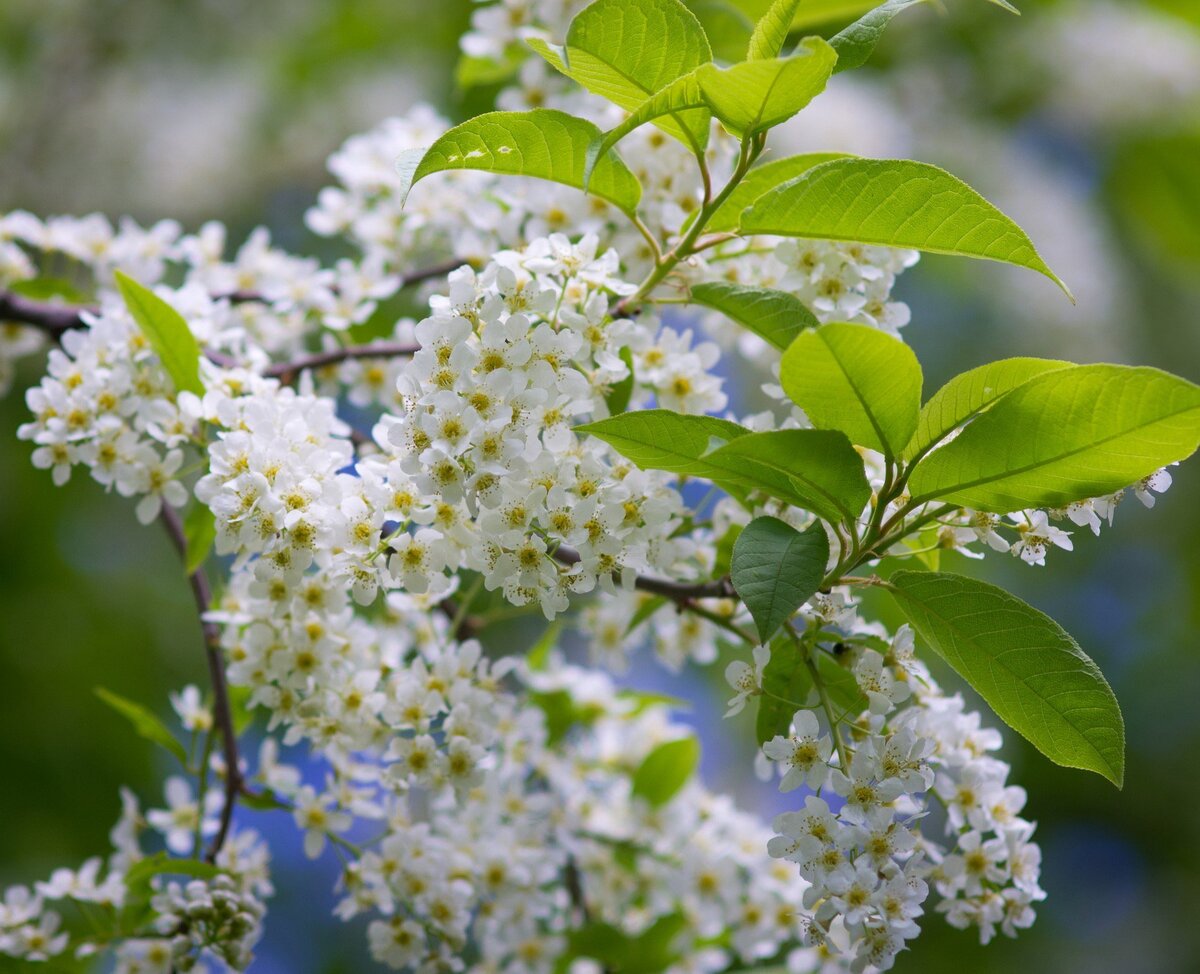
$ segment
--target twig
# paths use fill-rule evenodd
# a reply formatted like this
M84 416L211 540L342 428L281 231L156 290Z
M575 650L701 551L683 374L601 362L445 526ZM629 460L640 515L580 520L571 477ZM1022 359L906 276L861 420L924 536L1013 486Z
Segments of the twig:
M212 603L211 590L203 567L199 567L188 576L201 624L210 679L214 697L214 720L221 733L225 766L224 799L218 831L206 856L208 862L213 862L223 846L229 832L233 811L238 795L243 789L236 733L234 729L220 641L220 630L215 624L204 619ZM187 558L187 544L181 521L173 509L163 505L161 519L174 545L182 558Z
M353 359L382 358L414 355L421 347L417 345L394 343L377 343L368 345L347 346L268 366L261 374L265 376L280 378L286 381L300 371L315 369Z
M648 576L638 575L635 581L635 588L654 594L663 596L685 607L693 600L708 598L732 598L737 595L728 577L712 581L698 582L681 582ZM554 558L564 564L577 564L581 559L580 554L573 549L560 545L553 553Z

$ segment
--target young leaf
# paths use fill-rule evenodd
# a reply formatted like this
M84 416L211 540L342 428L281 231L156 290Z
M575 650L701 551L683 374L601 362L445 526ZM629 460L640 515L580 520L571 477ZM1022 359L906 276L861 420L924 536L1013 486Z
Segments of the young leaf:
M838 55L838 61L834 73L859 67L867 61L892 19L904 9L927 0L888 0L847 27L830 39L830 43Z
M160 719L144 706L114 693L102 687L96 687L94 691L97 697L111 708L130 722L138 735L146 740L164 747L185 766L188 764L186 750Z
M569 24L561 64L550 63L591 92L605 98L629 112L634 110L650 97L702 64L712 60L708 39L695 15L678 0L597 0L582 10ZM659 127L699 153L707 144L710 120L706 110L679 113L658 121Z
M183 317L165 301L121 271L115 271L117 284L126 305L178 390L202 395L204 391L199 375L200 350L196 339Z
M744 491L758 490L808 510L831 522L852 521L860 514L870 498L870 487L865 476L862 458L842 432L832 430L788 429L749 434L735 439L705 455L701 462L707 465L709 471L701 474L720 483L732 484Z
M711 417L679 414L667 409L650 409L629 412L577 427L577 431L592 434L608 443L624 456L643 469L656 469L685 474L697 474L702 467L698 460L709 450L713 439L730 440L748 434L747 429L735 423Z
M805 411L815 428L843 430L854 443L880 451L890 457L898 457L916 428L921 397L922 370L911 348L898 339L870 326L833 322L801 334L784 353L781 369L781 383L787 395Z
M953 430L975 416L1011 390L1042 373L1071 366L1070 362L1035 358L1011 358L990 363L955 376L936 392L921 409L917 429L904 451L904 460L910 461L941 440Z
M1051 279L1070 296L1069 290L1044 262L1023 230L965 183L936 166L905 160L873 160L853 158L826 162L765 194L743 213L740 226L743 232L853 241L994 260L1033 269Z
M186 545L186 560L185 569L187 574L191 575L204 563L214 543L216 532L214 515L206 505L196 502L188 511L183 523Z
M955 439L930 454L916 466L908 485L915 504L937 498L997 514L1033 507L1061 508L1079 500L1113 493L1194 452L1200 444L1200 386L1153 368L1110 365L1088 365L1050 371L1016 387L971 423Z
M697 738L689 736L660 744L649 753L633 774L632 785L632 794L645 799L652 807L659 807L670 801L692 777L698 767L700 756L700 745Z
M626 411L631 398L635 380L634 365L631 349L627 346L621 348L618 354L621 361L625 363L628 369L628 373L626 377L611 387L605 398L610 415L617 415Z
M417 182L435 172L457 169L473 169L503 174L536 177L581 189L585 189L584 170L589 145L601 138L601 132L593 123L556 110L538 109L527 112L492 112L478 116L445 132L414 164L415 152L405 153L397 164L403 178L411 171L403 196ZM641 187L636 177L617 156L599 160L586 187L588 192L607 200L628 214L634 212L641 197Z
M818 326L817 320L804 304L792 294L782 291L716 281L699 283L691 288L690 297L692 302L717 310L759 336L778 349L785 350L802 330Z
M775 0L758 21L751 36L746 56L747 61L778 58L790 32L796 11L803 0Z
M737 230L743 211L761 196L778 185L793 179L817 165L836 159L849 158L845 153L817 152L782 158L757 166L750 171L711 216L706 227L708 232L725 232ZM689 226L694 215L685 221L684 228Z
M799 30L840 21L844 22L876 6L880 0L804 0L797 12L792 24L792 31Z
M743 530L734 546L731 568L731 582L753 618L761 643L766 644L791 617L821 586L829 556L829 545L824 526L818 521L802 532L773 517L757 517Z
M1057 764L1097 772L1120 787L1124 776L1124 727L1116 698L1097 666L1058 624L1036 609L994 585L960 575L903 571L892 574L888 587L917 633L963 677L1005 722Z

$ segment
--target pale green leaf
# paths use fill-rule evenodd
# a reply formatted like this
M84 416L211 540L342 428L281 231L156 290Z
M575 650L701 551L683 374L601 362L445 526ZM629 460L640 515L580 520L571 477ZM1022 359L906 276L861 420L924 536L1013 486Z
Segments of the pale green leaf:
M956 438L933 452L917 465L908 484L915 504L937 499L998 514L1029 508L1061 508L1079 500L1109 494L1135 483L1167 464L1190 457L1200 443L1200 386L1153 368L1090 364L1045 373L1015 388L967 426Z
M780 54L791 30L796 11L804 0L773 0L771 5L758 21L750 39L745 60L760 60L777 58Z
M627 346L621 348L618 354L621 361L625 363L628 373L626 377L612 386L604 398L610 415L615 415L625 412L628 407L632 394L635 382L634 363L631 350Z
M629 111L637 109L644 101L712 58L707 37L695 15L677 0L597 0L582 10L569 24L561 61L566 73L581 86ZM706 146L710 129L708 112L702 109L656 120L662 129L698 152Z
M859 516L869 499L871 491L865 475L862 458L843 433L834 430L789 429L754 433L739 437L705 455L701 461L709 469L701 475L720 483L733 485L743 491L758 490L810 511L831 522L852 521Z
M803 303L791 293L724 282L705 282L691 287L690 298L692 302L717 310L759 336L780 350L785 350L802 330L817 326L817 320Z
M907 462L922 454L962 424L973 418L1009 391L1044 372L1069 367L1071 362L1033 358L1011 358L990 363L955 376L936 392L921 409L917 429L904 451L904 458Z
M577 427L577 431L594 435L608 443L620 453L643 469L655 469L684 474L696 474L700 468L699 460L709 450L713 440L725 441L749 434L747 429L735 423L711 417L679 414L667 409L648 409L629 412Z
M782 183L795 178L815 166L835 159L848 158L845 153L819 152L786 157L763 164L751 169L720 206L715 211L706 225L706 232L729 232L738 228L743 211L761 196ZM686 230L694 217L694 213L684 225Z
M847 27L830 39L830 43L839 57L834 73L859 67L867 61L893 18L905 9L918 3L924 3L928 0L888 0Z
M783 355L780 380L787 395L804 410L815 428L841 430L856 444L877 450L890 457L898 458L917 426L923 376L915 354L904 342L868 325L832 323L802 333Z
M211 510L204 504L197 502L188 510L183 522L186 555L185 566L187 574L192 574L204 563L214 543L216 534L215 519Z
M762 196L741 215L742 232L852 241L1000 261L1036 270L1070 293L1043 260L1023 230L965 183L936 166L907 160L873 160L853 158L825 162Z
M902 571L893 574L887 585L917 633L979 693L999 717L1057 764L1097 772L1120 787L1124 776L1124 725L1115 696L1096 665L1054 620L1009 593L989 583L954 574Z
M755 23L733 0L688 0L688 5L702 25L711 45L714 59L735 63L743 58Z
M405 153L396 165L403 179L410 174L403 196L417 182L433 173L447 170L470 169L510 175L536 177L581 189L585 189L584 170L589 146L600 139L602 133L593 123L556 110L538 109L527 112L494 112L481 115L449 130L421 155L419 163L414 164L415 153ZM641 187L636 178L618 157L609 155L598 162L587 185L587 191L612 203L627 213L634 213L641 196Z
M673 799L693 776L699 764L700 756L700 745L698 739L689 736L660 744L651 751L634 772L632 780L632 795L645 799L652 807L660 807Z
M560 961L563 973L571 967L570 961L579 958L588 958L599 963L605 970L622 974L657 974L673 966L681 956L676 944L688 923L681 913L671 913L659 917L649 927L634 936L619 927L595 919L567 932L567 952ZM633 850L629 845L618 849L617 862L621 860L622 852Z
M734 546L730 576L734 588L754 620L760 643L766 644L795 613L821 586L829 556L829 545L823 524L816 522L801 532L775 517L758 517L743 529Z
M160 719L146 707L101 687L96 687L94 691L97 697L107 705L130 722L137 734L144 739L162 746L181 762L185 767L188 763L186 750Z
M199 375L200 348L194 335L184 319L172 306L120 270L115 275L118 287L128 309L178 390L202 395L204 390Z

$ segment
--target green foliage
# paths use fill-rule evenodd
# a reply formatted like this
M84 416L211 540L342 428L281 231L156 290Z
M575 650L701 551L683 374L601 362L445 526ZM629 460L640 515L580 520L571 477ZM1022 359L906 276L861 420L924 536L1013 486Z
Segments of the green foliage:
M731 484L745 491L760 491L812 512L831 522L854 521L869 499L870 492L861 457L840 431L812 429L787 429L750 434L737 438L707 454L703 459L709 471L701 474L721 484Z
M556 68L590 91L632 112L653 95L712 58L708 40L696 16L677 0L596 0L572 19L562 50L540 42L530 45ZM709 115L702 108L660 119L657 123L661 129L699 152L708 144Z
M817 165L836 159L847 158L847 154L831 152L817 152L783 158L757 166L749 171L712 215L707 223L706 230L714 232L728 232L737 230L742 212L757 199L771 189L798 176Z
M144 739L162 746L176 758L182 765L187 766L188 762L186 750L160 719L144 706L101 687L95 687L94 691L97 697L107 705L130 722L137 734Z
M568 932L568 948L555 967L556 974L564 974L573 960L583 957L597 961L614 974L652 974L667 969L678 960L679 954L674 948L675 941L688 924L680 913L672 913L661 917L639 935L631 936L616 926L596 920Z
M651 751L634 772L632 780L632 794L645 800L653 807L660 807L674 798L696 771L700 758L700 745L697 738L689 736L660 744Z
M781 383L788 396L804 410L815 427L842 430L855 443L897 458L916 429L921 400L922 372L915 355L907 344L879 330L863 325L832 323L801 334L784 353L781 369Z
M817 521L801 532L775 517L758 517L745 527L734 545L731 563L731 582L753 618L761 643L766 644L792 616L820 587L829 556L829 545L823 524Z
M1062 508L1076 501L1112 493L1147 476L1163 466L1190 456L1200 444L1200 386L1153 368L1108 365L1089 365L1051 371L1019 385L967 426L959 436L918 463L909 482L914 503L939 499L1000 514L1028 507Z
M628 407L635 383L634 363L632 352L628 346L621 348L618 354L629 370L627 376L611 388L605 398L606 404L611 415L616 415L624 412Z
M70 281L60 278L43 276L13 281L5 286L11 293L36 301L50 301L59 300L77 304L85 304L90 297Z
M812 673L815 668L832 705L841 712L834 717L855 717L868 707L868 702L850 671L840 663L836 654L816 648L811 648L804 642L781 637L772 644L771 657L764 671L756 723L756 738L760 745L778 735L787 736L795 710L811 705L814 686Z
M407 189L431 173L456 169L473 169L503 174L536 177L581 189L585 189L584 170L588 146L600 138L600 130L592 123L556 110L538 109L527 112L494 112L477 116L449 130L427 150L404 155L398 165L403 176L408 176ZM598 161L586 189L628 213L634 212L641 197L641 188L636 178L619 158L611 156Z
M775 0L758 21L750 39L745 60L760 60L778 58L788 38L797 9L804 0Z
M185 570L190 575L203 564L212 548L216 535L215 518L210 509L204 504L197 502L190 507L183 521L186 549Z
M124 273L117 271L115 275L118 287L131 314L160 360L178 390L202 394L204 390L199 375L200 349L195 337L181 315L166 302Z
M938 167L908 160L872 160L852 158L826 162L765 194L743 213L740 224L742 232L852 241L994 260L1037 270L1070 293L1040 256L1025 233L1016 224L966 184Z
M916 430L904 451L904 459L910 461L940 441L953 430L974 417L1011 390L1042 373L1070 366L1070 362L1032 358L1012 358L997 361L965 372L953 378L937 391L921 409Z
M578 704L567 690L535 691L529 693L529 701L544 712L547 734L547 743L551 745L558 744L573 728L590 726L603 714L603 709L594 704Z
M1096 665L1064 630L1049 617L996 586L960 575L904 571L893 574L887 585L917 633L983 697L997 714L1056 764L1098 772L1120 788L1124 775L1124 726L1114 694Z
M1124 223L1158 260L1192 273L1200 266L1200 168L1195 163L1200 157L1200 130L1181 133L1159 134L1129 142L1118 151L1108 179L1109 195Z
M725 441L748 434L748 430L736 423L711 417L685 415L664 409L648 409L625 413L592 423L576 427L577 431L592 434L605 441L623 455L643 469L656 469L683 474L699 474L704 467L698 460L708 451L713 440Z
M724 282L703 282L692 287L690 293L691 302L717 310L782 351L786 349L800 332L807 328L817 327L817 320L800 299L788 292Z
M867 61L893 18L905 9L918 3L924 3L928 0L888 0L845 28L829 40L838 57L835 73L859 67Z

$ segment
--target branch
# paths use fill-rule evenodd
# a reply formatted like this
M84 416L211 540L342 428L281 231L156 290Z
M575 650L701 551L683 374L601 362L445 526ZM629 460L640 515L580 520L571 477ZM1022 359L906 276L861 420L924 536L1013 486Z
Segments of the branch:
M694 600L708 598L733 598L737 595L728 576L714 581L696 582L683 582L640 575L635 579L635 588L667 598L686 608ZM564 564L577 564L581 559L580 553L561 545L553 553L554 558Z
M296 374L301 371L320 368L352 359L381 358L414 355L421 346L396 343L377 343L368 345L347 346L281 363L274 363L260 373L265 376L279 378L289 384Z
M218 832L206 856L208 862L213 862L223 846L228 834L237 797L243 790L237 739L233 724L218 626L203 619L212 604L211 590L203 568L198 568L188 576L201 624L210 679L214 695L214 720L220 730L223 743L223 754L226 767L223 804ZM180 556L186 560L187 544L181 521L173 509L164 504L161 515L161 520Z

